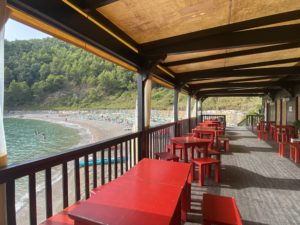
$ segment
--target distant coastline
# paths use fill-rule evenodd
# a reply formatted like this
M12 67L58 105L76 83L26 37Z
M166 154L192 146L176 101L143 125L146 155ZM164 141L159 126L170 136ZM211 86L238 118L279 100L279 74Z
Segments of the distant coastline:
M102 119L97 119L95 115L91 119L91 114L85 111L45 111L13 111L5 114L4 118L12 118L44 121L57 124L76 129L80 137L79 143L72 147L82 146L125 134L131 132L130 130L126 129L126 123L118 123L114 118L114 120L108 117L99 117ZM62 202L60 194L62 183L61 175L58 173L53 173L54 176L52 184L53 192L53 205L54 211L62 211ZM28 222L28 194L25 194L21 200L17 204L17 221ZM37 184L37 202L42 202L37 206L41 207L38 221L41 222L45 219L43 214L44 208L44 183L40 184ZM70 180L74 179L73 174L73 168L69 167L69 178ZM75 195L71 185L69 192L71 196Z
M50 110L48 111L11 111L5 114L3 118L14 118L25 119L38 120L45 121L58 124L78 130L81 140L78 145L84 145L114 137L122 135L126 133L130 133L131 131L127 124L121 123L117 123L117 121L109 118L104 117L100 120L96 118L91 118L91 114L86 111L54 111Z

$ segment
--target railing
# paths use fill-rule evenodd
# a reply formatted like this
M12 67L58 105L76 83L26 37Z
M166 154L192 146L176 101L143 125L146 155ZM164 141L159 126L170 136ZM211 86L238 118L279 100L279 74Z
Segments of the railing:
M16 183L18 178L28 179L29 207L29 220L31 225L36 225L38 221L37 216L37 180L40 180L42 173L42 180L45 186L45 219L53 216L53 179L54 173L60 173L62 178L62 196L61 196L63 208L67 207L75 202L90 196L90 191L99 185L103 185L122 175L126 171L136 164L141 158L146 157L153 158L155 153L165 151L166 145L169 144L169 139L175 136L175 134L179 135L189 133L195 123L195 118L189 119L167 124L149 129L143 132L138 132L70 150L51 156L31 161L5 167L0 169L0 184L6 183L7 215L8 225L14 225L17 223L16 218ZM71 184L75 191L72 202L70 201L71 197L70 189Z
M226 115L200 115L200 122L202 122L209 119L217 119L223 122L226 128Z
M256 123L257 124L263 119L263 115L255 114L251 115L247 115L246 118L246 126L251 126L252 130L255 125L256 127Z
M185 120L178 121L177 124L176 135L174 136L182 136L190 132L190 120L188 119L183 119Z
M141 141L143 152L141 157L154 158L156 153L165 151L166 147L169 143L170 138L174 137L175 135L176 127L176 123L174 122L172 123L171 123L149 129L145 131L142 137Z
M44 173L46 212L46 218L51 217L53 213L52 188L52 168L59 166L61 168L62 180L62 190L63 208L69 207L69 180L70 172L74 174L75 201L78 201L84 197L88 198L91 190L100 184L102 185L116 178L136 164L138 160L137 149L140 133L138 132L94 144L78 148L55 155L36 160L23 163L17 165L13 165L0 169L0 183L6 183L7 203L7 219L9 225L16 225L16 214L15 201L16 179L23 177L28 177L29 189L29 219L31 225L37 225L37 207L36 188L37 184L36 179L36 175L39 171ZM82 175L85 179L81 182ZM81 190L84 189L84 196ZM82 171L79 167L84 167Z

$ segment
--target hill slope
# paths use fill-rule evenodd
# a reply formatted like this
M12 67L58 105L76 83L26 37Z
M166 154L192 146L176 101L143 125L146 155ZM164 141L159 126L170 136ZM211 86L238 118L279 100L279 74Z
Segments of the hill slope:
M90 108L134 108L136 96L136 74L135 74L83 50L74 46L53 38L52 38L18 41L5 41L5 105L7 109L49 109L62 108L67 109ZM255 109L260 103L259 98L210 98L205 101L204 109L234 109L247 111ZM173 101L173 91L154 85L152 106L156 109L172 109ZM181 96L179 106L184 111L186 104L186 97Z

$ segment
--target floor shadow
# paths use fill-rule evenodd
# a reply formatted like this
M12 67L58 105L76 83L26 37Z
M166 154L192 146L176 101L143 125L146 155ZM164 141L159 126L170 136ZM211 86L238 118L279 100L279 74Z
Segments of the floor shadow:
M246 153L250 154L252 152L277 152L278 150L271 147L264 147L266 148L258 147L249 147L245 148L244 146L238 145L234 145L233 147L232 145L231 152L234 153ZM286 152L287 154L287 151Z
M230 136L230 140L234 140L245 139L245 138L250 139L257 139L257 136Z
M243 225L269 225L269 224L257 222L251 221L243 220Z
M240 167L229 165L223 165L222 172L222 182L221 187L224 186L225 188L242 189L252 187L271 189L290 190L294 190L298 191L300 186L300 180L298 179L271 178L263 176L254 172Z

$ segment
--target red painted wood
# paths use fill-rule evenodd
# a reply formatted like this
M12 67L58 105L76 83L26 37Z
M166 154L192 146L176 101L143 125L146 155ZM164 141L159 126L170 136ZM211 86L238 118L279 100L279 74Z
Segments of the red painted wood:
M242 223L238 210L236 203L234 199L235 198L222 196L207 194L203 194L203 210L202 208L203 216L203 224L209 224L236 225L242 225Z
M171 143L174 145L182 145L185 147L183 148L184 154L184 162L188 162L188 150L190 147L190 151L191 159L193 159L194 153L194 148L201 145L205 145L205 149L208 149L208 145L211 143L211 139L204 139L195 137L187 136L183 136L181 137L177 137L171 138Z
M81 206L69 213L70 217L82 224L90 225L103 224L117 225L121 224L126 225L143 224L147 225L164 224L171 224L173 216L180 212L176 212L177 204L180 204L180 197L182 189L178 187L147 182L127 180L128 179L118 179L102 187L100 191L99 191L89 199L82 203ZM179 220L173 224L181 224L180 217L179 215Z
M74 220L69 217L68 214L71 211L77 208L81 203L82 202L78 202L67 208L66 208L61 212L49 218L44 222L39 225L74 225Z
M179 161L179 157L168 152L158 152L160 153L155 153L155 158L157 159L169 161L174 161L178 162Z
M199 158L195 159L192 161L193 165L193 172L192 170L193 178L194 178L195 169L195 165L198 165L199 179L199 186L203 186L204 182L204 169L208 177L210 173L210 165L215 165L215 180L218 184L220 181L220 162L219 160L206 157L207 158Z
M183 212L179 213L181 208L186 213L188 206L187 198L190 188L187 184L191 165L189 164L166 161L148 159L144 159L122 176L112 182L98 188L94 189L94 193L91 198L83 202L80 207L70 212L70 216L76 220L76 225L117 224L127 225L142 224L148 225L165 224L181 224L181 217Z

